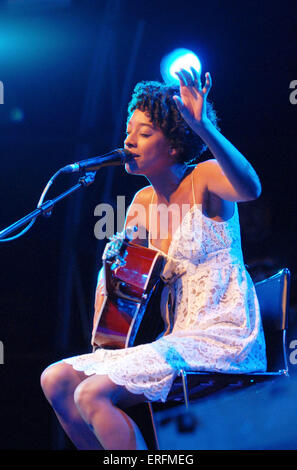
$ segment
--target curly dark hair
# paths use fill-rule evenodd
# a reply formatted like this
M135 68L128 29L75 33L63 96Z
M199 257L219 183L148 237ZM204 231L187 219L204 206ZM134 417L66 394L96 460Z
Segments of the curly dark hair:
M179 86L169 85L156 81L142 81L137 83L133 91L132 98L128 106L128 121L133 112L137 109L146 113L150 118L153 124L161 130L173 148L177 149L177 161L189 164L194 162L208 148L200 137L194 132L182 117L178 110L173 98L174 95L180 95L179 90ZM207 116L218 130L218 121L216 113L211 102L207 101L206 111Z

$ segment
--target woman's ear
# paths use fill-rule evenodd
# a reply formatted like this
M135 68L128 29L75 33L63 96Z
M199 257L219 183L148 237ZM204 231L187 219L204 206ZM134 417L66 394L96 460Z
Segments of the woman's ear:
M177 152L176 148L172 147L170 147L169 150L169 155L173 157L176 157L177 156Z

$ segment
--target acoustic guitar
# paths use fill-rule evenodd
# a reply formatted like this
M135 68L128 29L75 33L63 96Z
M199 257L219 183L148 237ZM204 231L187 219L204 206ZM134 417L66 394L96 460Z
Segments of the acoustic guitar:
M157 338L164 330L164 323L160 313L160 299L164 284L160 277L160 273L164 263L164 259L158 251L131 243L128 236L121 241L121 247L115 256L111 253L102 255L105 287L104 298L92 336L92 343L94 348L115 349L126 348L151 342Z

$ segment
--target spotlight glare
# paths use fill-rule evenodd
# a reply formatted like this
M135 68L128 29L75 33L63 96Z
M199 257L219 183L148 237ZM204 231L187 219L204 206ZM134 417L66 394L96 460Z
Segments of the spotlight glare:
M162 77L165 83L172 84L178 84L179 82L176 72L183 68L191 73L190 67L195 68L199 72L201 72L201 64L199 59L196 54L189 50L183 48L179 48L166 55L161 62L160 69Z

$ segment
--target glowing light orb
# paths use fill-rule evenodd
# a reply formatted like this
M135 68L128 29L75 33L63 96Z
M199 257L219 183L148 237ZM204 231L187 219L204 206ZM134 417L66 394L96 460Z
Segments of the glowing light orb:
M199 59L197 55L191 51L183 48L179 48L166 55L161 62L160 69L162 77L165 83L172 84L178 84L179 82L176 72L183 68L191 73L191 66L199 72L201 72L201 64Z

